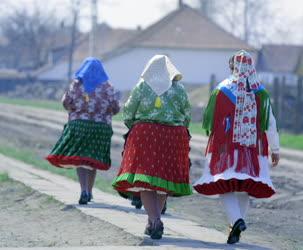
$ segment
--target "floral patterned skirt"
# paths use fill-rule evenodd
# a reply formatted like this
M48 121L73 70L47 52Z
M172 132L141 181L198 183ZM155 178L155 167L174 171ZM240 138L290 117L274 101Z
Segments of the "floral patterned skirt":
M189 181L189 143L190 137L186 127L180 126L171 126L153 123L144 123L135 124L130 132L126 141L125 148L121 165L118 175L113 181L113 185L116 190L120 192L130 192L134 194L144 190L152 190L175 196L191 195L192 191Z
M111 138L113 133L111 126L103 123L85 120L74 120L67 123L60 138L51 152L46 158L54 166L62 168L70 168L82 166L85 166L92 169L107 170L109 169L111 164L110 155Z

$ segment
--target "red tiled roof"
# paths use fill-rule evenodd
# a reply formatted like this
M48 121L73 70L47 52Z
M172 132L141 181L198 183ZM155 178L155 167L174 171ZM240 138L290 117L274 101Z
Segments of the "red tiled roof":
M102 25L98 25L96 37L96 53L96 57L102 58L102 55L111 51L118 47L125 42L138 33L139 31L135 30L116 28L115 29L110 27L105 24L100 24ZM84 38L81 42L79 46L75 49L74 56L74 61L82 61L85 57L89 56L89 34L86 34Z
M175 11L174 11L147 29L145 31L142 35L137 37L135 43L137 46L152 47L184 48L191 49L238 49L240 48L250 50L254 49L243 41L227 32L202 14L197 10L185 5L184 6Z
M108 53L105 57L107 58L119 54L128 49L134 47L172 48L183 49L243 49L251 51L256 50L245 42L229 33L206 17L197 10L185 5L172 12L154 24L144 30L136 36L120 46L119 50Z

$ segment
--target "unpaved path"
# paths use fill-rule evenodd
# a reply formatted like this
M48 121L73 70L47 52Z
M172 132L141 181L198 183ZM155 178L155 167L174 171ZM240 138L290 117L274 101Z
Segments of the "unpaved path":
M59 247L70 246L93 246L116 245L137 245L142 244L143 240L132 235L108 223L83 214L73 206L68 207L47 196L34 191L18 182L7 181L0 183L0 247L50 247L55 246Z
M278 192L274 197L270 199L258 200L254 199L251 203L252 207L249 212L248 223L249 228L243 239L248 239L254 241L265 240L268 242L277 242L281 249L298 249L303 246L303 181L302 161L303 155L300 151L286 151L285 156L290 155L288 159L282 159L280 166L272 171L273 180ZM66 116L62 113L50 111L43 111L35 109L21 109L5 105L0 114L0 143L30 149L41 157L44 157L49 151L58 138L61 132L62 125ZM169 200L169 212L173 211L185 217L196 221L207 227L214 227L226 232L225 216L221 206L216 197L208 198L196 194L189 197ZM110 181L117 171L121 157L122 145L123 145L122 134L125 130L121 125L115 124L115 135L113 139L112 152L113 166L109 171L100 173ZM203 139L195 137L192 142L192 147L191 156L193 160L193 165L191 171L191 179L195 180L201 175L204 162L202 152L204 145ZM8 116L3 113L11 114Z

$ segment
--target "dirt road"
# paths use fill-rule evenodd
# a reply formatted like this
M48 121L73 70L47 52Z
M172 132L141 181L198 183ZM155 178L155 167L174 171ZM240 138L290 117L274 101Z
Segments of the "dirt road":
M47 196L34 191L18 182L8 181L0 183L0 243L0 247L49 247L80 246L129 245L138 245L143 243L143 239L138 238L108 223L83 214L73 206L68 207Z
M252 200L248 218L248 224L249 228L247 232L243 237L243 240L248 239L253 242L263 240L277 243L281 249L303 249L303 181L303 173L302 169L303 155L301 152L285 150L283 154L287 159L282 159L280 166L272 171L273 180L274 184L277 189L277 195L270 199ZM18 147L30 149L41 157L44 157L52 147L61 133L62 126L67 116L63 113L52 111L43 111L31 108L23 108L0 104L0 143ZM175 199L170 199L168 211L180 214L184 217L194 220L207 227L214 227L223 231L227 230L225 217L223 213L222 207L216 197L209 198L196 194L190 197ZM122 135L126 130L121 123L114 123L114 128L115 134L113 138L112 155L113 166L108 172L100 172L104 177L111 180L116 173L120 162L123 142ZM202 151L205 146L206 138L199 136L194 136L192 142L191 149L192 147L191 156L193 164L191 171L191 178L194 182L201 175L204 162Z

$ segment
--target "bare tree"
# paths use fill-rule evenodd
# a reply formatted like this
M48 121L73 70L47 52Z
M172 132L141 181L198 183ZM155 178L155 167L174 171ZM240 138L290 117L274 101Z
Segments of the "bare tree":
M254 45L259 46L264 42L269 40L269 27L274 27L276 20L275 14L272 10L269 5L269 1L259 0L244 0L243 13L243 38L246 42Z
M275 18L273 12L270 8L268 1L260 0L199 0L202 12L206 13L208 17L221 26L229 32L241 38L247 42L253 45L259 46L262 42L268 39L268 25L271 20L273 24L274 23L273 19Z
M199 0L200 9L203 14L229 32L239 37L243 36L243 0Z
M47 60L48 55L52 42L52 38L56 28L56 18L50 13L47 14L41 11L41 9L36 6L31 14L26 8L14 9L10 15L3 17L0 23L0 27L2 35L7 41L6 51L8 56L9 66L20 69L35 69L44 64Z

